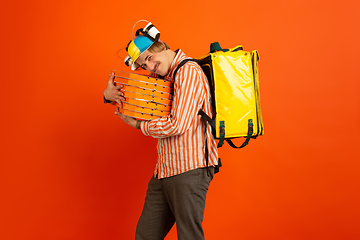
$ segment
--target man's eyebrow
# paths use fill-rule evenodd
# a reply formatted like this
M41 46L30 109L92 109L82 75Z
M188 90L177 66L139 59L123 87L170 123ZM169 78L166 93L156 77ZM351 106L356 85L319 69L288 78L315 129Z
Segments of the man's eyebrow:
M145 57L145 61L147 61L147 59L150 55L150 54Z

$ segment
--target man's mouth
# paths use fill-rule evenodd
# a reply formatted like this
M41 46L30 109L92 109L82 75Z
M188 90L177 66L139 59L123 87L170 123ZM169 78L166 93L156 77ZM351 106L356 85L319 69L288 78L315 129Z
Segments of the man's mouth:
M156 73L157 70L160 64L159 61L155 66L152 72L155 73Z

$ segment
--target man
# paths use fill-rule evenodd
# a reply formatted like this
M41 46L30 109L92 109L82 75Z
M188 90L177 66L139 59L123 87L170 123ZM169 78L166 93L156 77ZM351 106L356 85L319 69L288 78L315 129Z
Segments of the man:
M158 160L154 174L149 183L144 206L137 226L135 240L156 240L163 239L176 221L178 240L200 240L204 239L202 224L208 187L213 177L215 167L218 163L218 154L216 144L209 125L204 126L198 112L202 109L207 115L212 116L210 100L210 92L206 77L199 65L194 62L188 62L178 69L175 77L174 72L181 61L188 58L180 49L173 51L162 41L151 39L146 36L140 35L130 42L127 49L131 61L130 65L133 70L140 67L150 72L153 77L162 77L166 80L173 82L173 98L171 114L151 121L141 121L124 115L117 110L115 112L124 122L137 129L141 129L144 135L158 138ZM104 93L105 102L111 102L124 100L124 95L121 91L121 86L113 86L114 74L109 79L108 85ZM205 156L206 142L208 151L208 162Z

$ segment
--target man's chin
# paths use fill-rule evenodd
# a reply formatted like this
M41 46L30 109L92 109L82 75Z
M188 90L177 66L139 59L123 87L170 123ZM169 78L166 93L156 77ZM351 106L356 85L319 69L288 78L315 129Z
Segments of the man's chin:
M165 72L161 71L157 70L159 71L156 71L156 75L157 74L161 76L163 76L167 75L168 71Z

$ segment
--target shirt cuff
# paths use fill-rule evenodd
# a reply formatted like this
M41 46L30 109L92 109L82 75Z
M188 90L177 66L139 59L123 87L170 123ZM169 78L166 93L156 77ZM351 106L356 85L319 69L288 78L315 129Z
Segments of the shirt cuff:
M150 136L148 129L149 127L149 121L141 121L140 128L142 132L145 136Z

